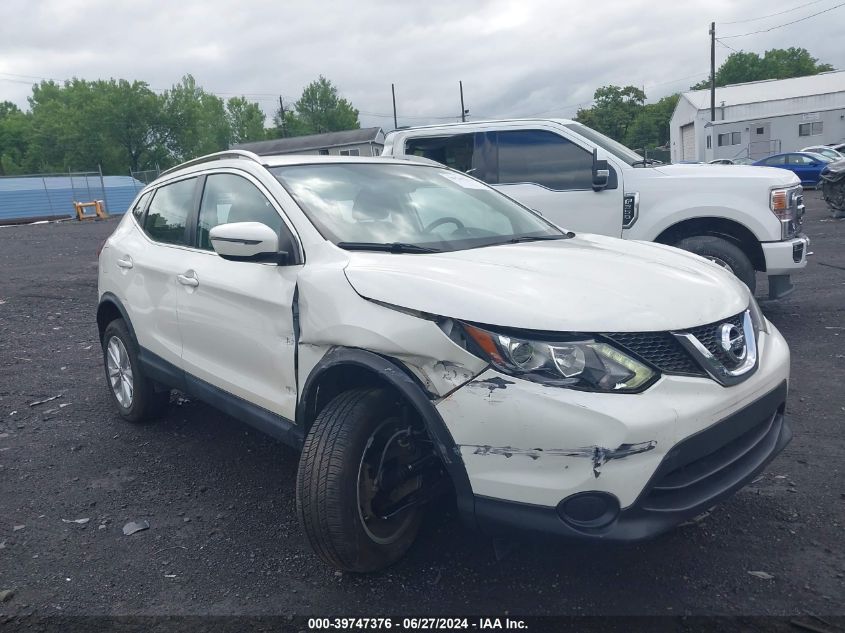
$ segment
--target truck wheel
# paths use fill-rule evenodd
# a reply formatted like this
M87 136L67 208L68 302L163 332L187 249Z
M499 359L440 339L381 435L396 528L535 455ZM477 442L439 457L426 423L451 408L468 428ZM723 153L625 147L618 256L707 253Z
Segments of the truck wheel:
M420 449L413 443L409 423L403 423L398 406L383 389L356 389L339 394L320 412L307 435L297 473L296 502L300 521L313 549L324 562L342 570L365 573L383 569L401 558L415 540L421 517L420 506L412 503L404 505L403 500L421 485L419 478L396 477L396 473L421 458Z
M131 336L123 319L116 319L108 324L104 332L102 345L105 371L110 394L121 416L126 420L134 423L152 421L168 406L170 390L157 391L155 383L145 376L138 360L137 346Z
M711 236L695 236L683 239L676 243L676 247L696 254L716 263L725 268L746 284L753 294L756 289L756 275L755 270L750 260L738 246L722 238Z

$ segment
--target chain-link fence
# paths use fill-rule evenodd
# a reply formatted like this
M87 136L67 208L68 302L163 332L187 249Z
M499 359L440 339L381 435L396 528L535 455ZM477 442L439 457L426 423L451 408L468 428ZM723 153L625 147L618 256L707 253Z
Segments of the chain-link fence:
M156 168L147 170L134 171L130 169L130 177L137 181L138 185L137 189L139 190L153 181L158 178L161 172L160 168L156 164Z

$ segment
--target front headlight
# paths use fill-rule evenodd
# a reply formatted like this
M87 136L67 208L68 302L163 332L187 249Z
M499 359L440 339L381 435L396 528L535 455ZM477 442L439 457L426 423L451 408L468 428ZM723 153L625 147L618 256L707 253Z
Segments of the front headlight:
M463 323L459 325L465 335L469 350L490 362L500 372L539 383L587 391L631 393L641 391L657 379L658 373L610 344L590 337L563 337L558 341L533 340L510 334L499 333Z
M752 325L754 329L755 336L760 332L768 334L769 331L767 322L758 303L755 298L751 295L748 309L751 317Z
M801 186L795 186L788 188L782 188L772 189L770 193L770 208L777 217L781 223L782 229L782 239L790 239L798 234L800 227L800 214L799 209L802 205L803 195L803 190Z

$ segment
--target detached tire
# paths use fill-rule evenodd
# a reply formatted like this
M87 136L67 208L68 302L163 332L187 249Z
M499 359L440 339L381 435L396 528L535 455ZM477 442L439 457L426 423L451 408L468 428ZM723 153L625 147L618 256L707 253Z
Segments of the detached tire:
M676 243L676 247L696 254L712 261L729 270L747 286L753 294L756 289L756 272L750 260L738 246L722 238L711 236L696 236L683 239Z
M159 417L169 402L170 390L157 391L155 383L144 374L138 359L138 349L123 319L116 319L108 324L103 334L102 345L105 372L110 395L122 418L133 423L149 422Z
M378 475L372 468L371 461L401 465L416 458L412 441L402 446L403 427L398 406L383 389L356 389L339 394L323 408L308 432L299 464L296 486L296 505L301 524L314 551L324 562L341 570L363 573L384 569L399 560L415 540L421 517L420 506L411 505L386 520L372 510L377 506L367 492L375 488L372 479ZM395 488L406 496L411 481Z

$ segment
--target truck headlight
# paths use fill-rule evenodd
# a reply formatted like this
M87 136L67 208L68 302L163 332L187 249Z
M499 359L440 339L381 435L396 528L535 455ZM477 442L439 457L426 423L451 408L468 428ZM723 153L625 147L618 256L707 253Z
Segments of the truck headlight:
M641 391L652 384L660 375L653 369L606 342L581 335L577 337L561 336L561 340L534 340L508 334L491 331L461 322L460 327L465 335L468 350L489 361L499 372L544 384L587 391L628 393Z
M792 187L772 189L770 193L770 208L776 216L780 220L782 229L782 239L788 239L794 237L799 233L801 216L803 215L803 190L800 185Z

